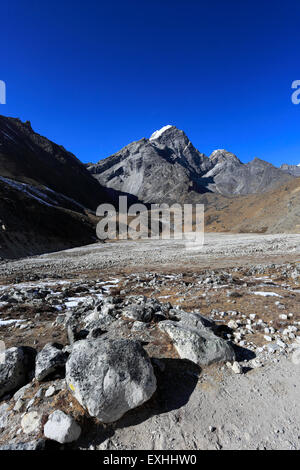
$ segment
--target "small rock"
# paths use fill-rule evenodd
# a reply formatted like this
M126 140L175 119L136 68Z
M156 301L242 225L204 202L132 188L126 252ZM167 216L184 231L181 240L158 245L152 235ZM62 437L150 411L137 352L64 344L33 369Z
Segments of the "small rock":
M79 437L81 433L81 428L72 417L59 410L57 410L50 414L47 422L44 427L44 435L49 439L53 440L62 444L76 441Z
M25 403L23 399L19 398L16 402L14 407L13 410L19 412L21 410Z
M232 366L232 369L235 374L242 374L243 372L243 370L240 364L236 361L235 360Z
M35 374L35 378L39 381L41 381L54 372L64 367L67 359L67 353L63 352L61 347L55 343L48 343L38 354L36 360Z
M39 429L41 424L41 420L42 416L37 412L35 411L31 411L33 412L26 413L23 417L21 421L21 425L24 433L29 434L33 433L38 432Z
M56 391L55 387L53 385L51 386L47 389L45 393L45 397L50 397L54 395Z

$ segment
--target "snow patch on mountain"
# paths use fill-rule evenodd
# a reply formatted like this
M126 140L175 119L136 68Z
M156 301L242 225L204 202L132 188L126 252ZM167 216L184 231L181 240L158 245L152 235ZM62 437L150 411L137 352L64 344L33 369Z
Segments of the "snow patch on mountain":
M164 132L172 127L171 125L167 125L161 128L161 129L156 131L151 135L150 140L154 140L160 137Z

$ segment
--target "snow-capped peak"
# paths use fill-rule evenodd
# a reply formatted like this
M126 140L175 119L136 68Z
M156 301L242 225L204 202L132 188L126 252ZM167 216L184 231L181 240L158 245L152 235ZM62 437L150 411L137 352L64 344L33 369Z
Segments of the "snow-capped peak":
M167 125L161 128L161 129L156 131L151 135L150 140L154 140L158 138L167 130L172 127L171 125Z
M295 166L300 167L300 163Z

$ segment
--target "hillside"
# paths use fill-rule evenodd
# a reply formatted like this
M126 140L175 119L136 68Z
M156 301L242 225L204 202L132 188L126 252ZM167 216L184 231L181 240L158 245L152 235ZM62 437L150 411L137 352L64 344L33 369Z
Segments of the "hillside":
M254 158L251 162L244 164L232 153L225 150L216 150L208 157L196 149L183 131L173 126L166 126L157 131L148 139L144 138L125 147L115 154L87 167L91 174L104 186L129 193L138 197L141 201L158 203L165 202L195 202L202 193L216 193L228 196L267 192L270 189L291 180L293 176L258 158Z

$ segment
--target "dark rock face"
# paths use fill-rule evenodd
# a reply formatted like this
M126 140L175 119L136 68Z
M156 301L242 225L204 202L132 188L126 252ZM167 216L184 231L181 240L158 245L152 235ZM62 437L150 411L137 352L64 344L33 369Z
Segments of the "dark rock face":
M71 153L66 150L62 146L58 145L33 131L29 122L24 123L16 118L0 116L0 175L4 177L33 185L42 185L47 187L54 191L72 199L83 206L93 210L105 199L106 192L90 175L83 164Z
M91 211L95 210L100 203L113 201L114 197L112 191L102 187L90 174L82 163L72 154L60 146L41 136L33 131L29 122L23 123L18 119L0 116L0 258L15 258L68 248L93 242L97 240L95 230L96 220Z
M192 144L184 132L173 126L166 126L159 131L157 131L148 139L142 139L125 147L117 153L93 165L88 166L88 170L104 186L129 193L134 195L144 202L178 202L194 200L197 195L209 192L220 193L224 195L241 195L266 191L273 187L289 180L291 176L270 164L256 158L248 164L244 164L233 154L224 150L216 150L208 157L198 151Z

